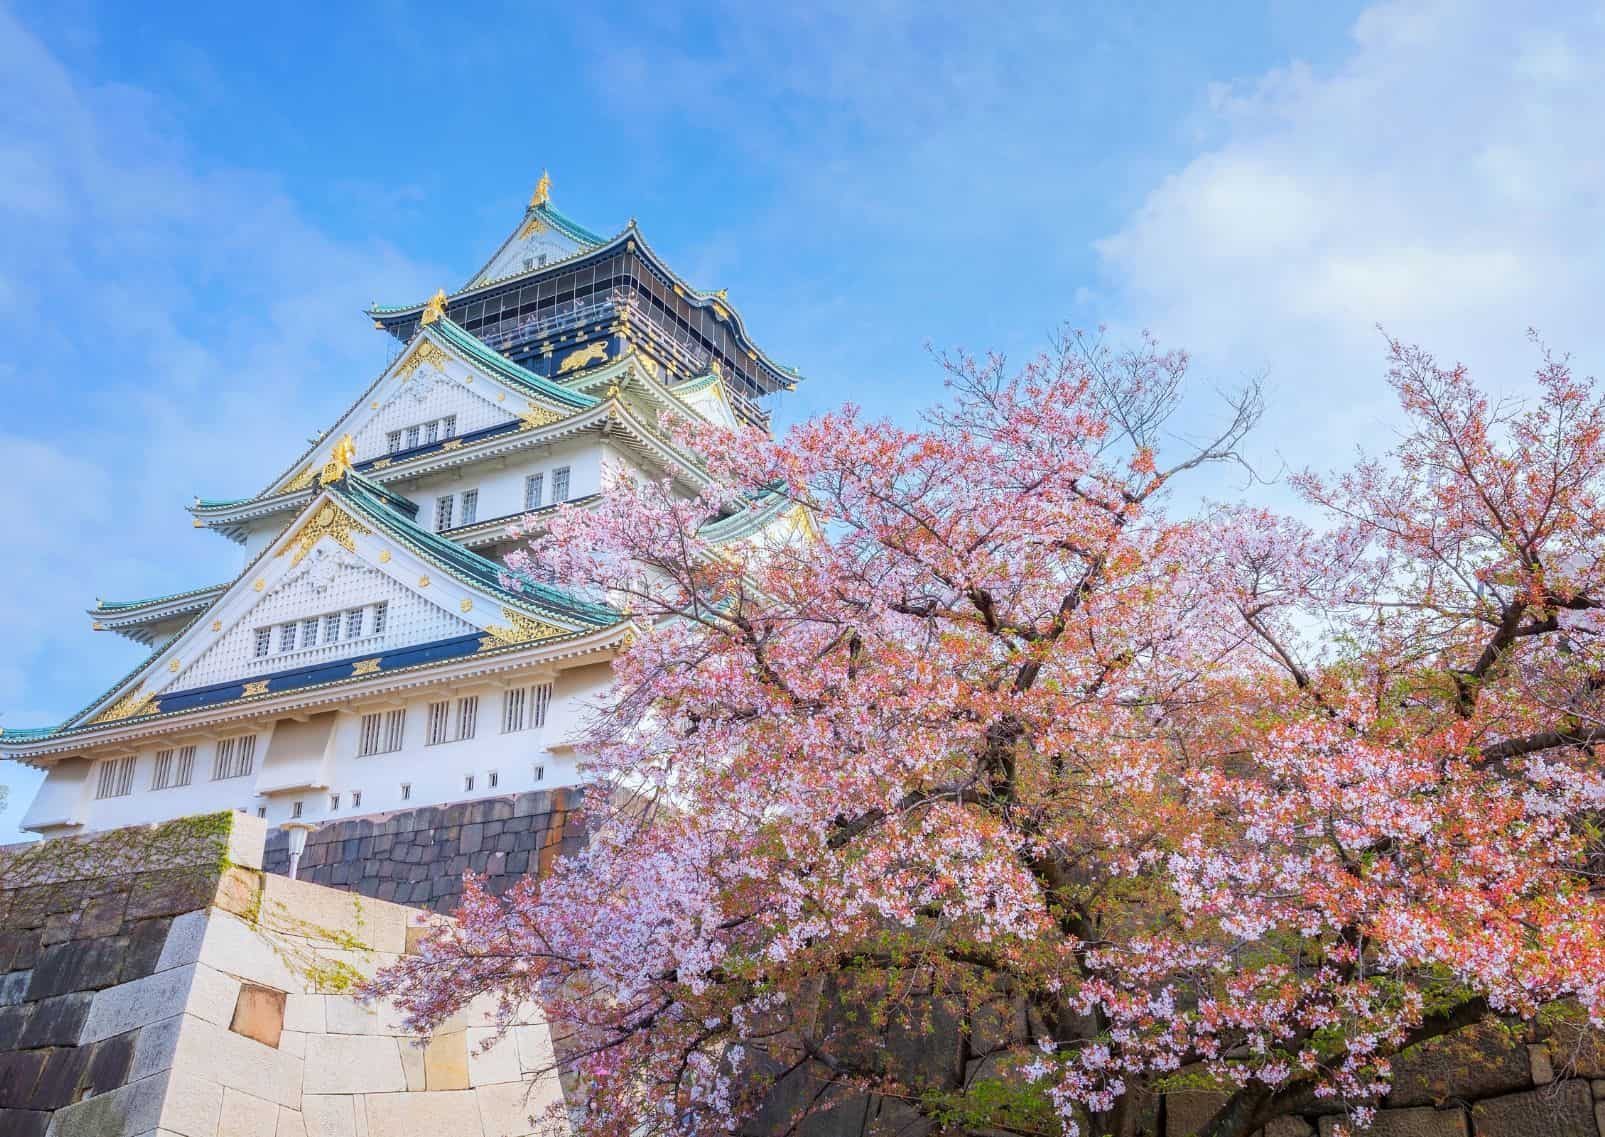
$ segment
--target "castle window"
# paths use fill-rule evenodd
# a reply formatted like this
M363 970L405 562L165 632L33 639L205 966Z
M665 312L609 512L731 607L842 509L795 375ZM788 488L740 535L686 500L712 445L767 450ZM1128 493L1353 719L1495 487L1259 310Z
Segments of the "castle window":
M267 806L257 806L256 815L259 818L266 818Z
M309 648L317 645L318 640L320 620L317 616L303 621L302 625L301 642L303 648Z
M552 487L552 500L554 504L567 501L569 497L570 485L570 467L564 466L553 470Z
M503 701L502 732L509 733L544 726L551 695L551 684L546 683L524 688L513 688L504 692Z
M253 734L219 740L214 757L212 780L223 780L250 775L253 771L256 738Z
M436 503L435 526L437 532L444 531L452 527L453 519L454 495L448 494L438 498Z
M153 771L151 785L151 790L158 790L167 788L171 785L172 772L174 760L174 753L172 749L157 751Z
M439 421L434 420L424 425L423 437L422 442L426 445L435 443L438 439Z
M126 757L104 760L99 763L96 799L102 799L127 795L131 794L136 759L135 755Z
M477 726L478 696L468 696L459 698L457 706L457 739L462 740L471 740L475 735Z
M402 783L400 786L400 799L404 801L410 800L412 787L410 783Z
M330 811L335 812L339 810L340 806L340 795L337 793L330 795Z
M256 628L254 634L254 658L260 658L267 656L271 649L271 628Z
M449 699L431 703L428 708L426 735L426 745L437 745L448 741L448 731L450 704Z
M487 788L497 788L499 784L499 775L498 771L492 770L487 773Z
M293 623L288 623L281 626L279 648L280 652L286 652L293 651L296 646L296 639L297 625Z
M544 474L538 473L525 477L525 510L532 510L540 507L542 503L543 481Z
M358 790L356 791L351 791L351 805L353 809L360 808L362 801L362 791Z
M442 420L441 439L449 439L454 437L456 424L455 415L448 415Z
M398 430L387 433L387 452L392 454L397 452L402 449L402 432Z
M386 712L375 712L361 716L358 756L363 757L398 751L402 748L404 737L405 709L397 709Z
M381 602L374 605L374 618L373 635L380 635L384 633L387 611L387 602Z
M174 787L187 786L192 783L196 746L189 745L179 748L175 773L172 783Z
M475 788L475 776L471 774L464 777L464 792L473 792Z
M477 489L464 491L462 498L462 509L460 524L465 525L471 524L476 520L478 491Z
M406 448L410 449L419 445L420 427L416 426L412 426L406 430Z
M298 800L292 803L291 810L291 819L298 819L302 817L303 807L303 802Z
M533 769L534 781L539 782L544 781L545 768L543 764L536 764Z
M515 688L504 691L503 700L502 733L510 733L524 729L527 692L524 688Z
M345 634L347 639L357 639L363 634L364 612L363 608L349 610L346 614L346 629Z

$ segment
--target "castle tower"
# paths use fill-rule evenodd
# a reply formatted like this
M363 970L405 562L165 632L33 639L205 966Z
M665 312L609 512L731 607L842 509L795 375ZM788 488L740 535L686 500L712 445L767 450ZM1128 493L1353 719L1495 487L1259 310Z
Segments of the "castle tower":
M611 659L628 631L619 612L550 583L510 573L502 559L519 541L513 527L595 500L605 468L618 467L697 493L708 474L658 429L660 411L672 407L723 424L768 425L760 400L795 385L796 375L760 351L723 294L697 291L666 266L631 223L611 239L594 234L557 211L545 175L512 234L462 289L412 306L374 308L368 315L403 346L380 375L354 394L350 408L264 488L247 498L194 501L191 521L244 546L246 568L232 581L145 600L98 603L89 613L96 629L118 632L152 649L149 657L69 720L53 728L0 731L0 756L37 766L48 774L21 824L48 837L232 809L280 823L322 821L576 784L583 759L567 742L585 703L607 688ZM709 520L716 541L748 540L784 518L757 502L745 516Z

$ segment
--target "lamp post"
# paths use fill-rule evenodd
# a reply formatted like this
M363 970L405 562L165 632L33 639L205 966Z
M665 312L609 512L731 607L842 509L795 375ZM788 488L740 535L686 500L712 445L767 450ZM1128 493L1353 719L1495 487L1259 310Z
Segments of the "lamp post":
M308 833L315 827L306 821L291 821L282 825L288 836L289 870L288 875L290 879L297 879L299 862L306 845Z

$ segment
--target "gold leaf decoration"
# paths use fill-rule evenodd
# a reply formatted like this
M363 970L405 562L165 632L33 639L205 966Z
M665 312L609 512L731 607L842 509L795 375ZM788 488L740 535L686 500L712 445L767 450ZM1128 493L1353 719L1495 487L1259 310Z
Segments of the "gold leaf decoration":
M454 438L444 442L441 446L442 452L453 451L461 448L463 441L459 438Z
M598 341L569 353L559 362L558 373L565 374L582 369L589 364L606 362L608 355L607 342Z
M429 576L425 575L419 578L418 585L421 588L429 587L431 582Z
M352 676L373 674L379 671L381 659L377 657L369 659L360 660L353 663Z
M467 613L472 611L473 607L473 602L472 598L464 598L460 603L460 611L466 614Z
M431 324L445 314L446 296L442 288L428 301L420 318L420 326Z
M530 201L530 208L535 208L547 204L550 198L551 180L547 171L543 169L542 174L532 194Z
M268 693L269 680L263 680L259 681L244 683L241 695L242 698L260 695Z
M214 633L220 631L222 628L222 623L220 619L214 619L211 624L211 629Z
M531 400L528 404L528 409L519 417L523 429L538 429L562 421L564 415Z
M518 234L520 240L544 232L547 227L544 221L538 216L532 216Z
M489 625L484 628L485 635L480 639L480 650L488 650L493 648L540 641L570 634L568 630L505 607L501 611L508 625Z
M383 549L379 554L378 559L380 563L388 563L392 558L392 552L388 549Z
M350 516L333 502L326 502L313 517L307 521L286 546L279 551L280 556L293 547L292 568L299 563L323 537L327 536L349 552L355 552L354 535L371 535L372 531Z
M419 367L426 365L440 371L449 357L444 351L428 340L420 340L415 348L398 367L397 372L404 381L409 379Z
M253 590L257 592L262 592L265 587L265 580L259 577L253 584Z
M296 492L308 488L312 483L316 475L315 468L309 464L292 478L286 485L283 492Z
M150 713L155 709L152 705L157 697L155 693L142 694L143 683L142 681L111 706L100 712L91 722L96 723L115 721L141 716Z
M176 657L169 662L168 667L169 672L176 674L179 670L182 662Z

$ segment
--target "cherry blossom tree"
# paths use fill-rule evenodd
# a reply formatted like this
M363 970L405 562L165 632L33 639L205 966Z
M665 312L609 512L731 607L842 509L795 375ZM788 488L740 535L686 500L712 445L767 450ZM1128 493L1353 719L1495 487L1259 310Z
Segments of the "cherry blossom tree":
M1417 349L1392 343L1390 376L1408 422L1392 451L1335 477L1298 477L1319 528L1242 504L1177 510L1178 493L1203 467L1232 462L1261 405L1254 386L1224 401L1213 439L1176 440L1188 360L1145 341L1126 351L1072 332L1017 373L999 359L946 358L951 397L908 429L842 410L771 439L757 431L671 424L720 487L688 500L665 485L616 476L594 508L566 510L529 554L628 611L638 634L617 662L617 687L586 728L588 848L497 898L471 885L459 918L380 980L421 1026L437 1022L479 994L543 1005L587 1094L580 1121L587 1134L712 1134L761 1123L778 1132L851 1093L873 1093L945 1131L1134 1135L1151 1127L1156 1092L1203 1081L1226 1094L1205 1134L1234 1137L1316 1104L1364 1123L1401 1050L1496 1015L1521 1021L1562 1000L1605 1018L1605 916L1598 881L1605 788L1594 746L1605 738L1605 412L1595 386L1546 356L1533 400L1500 405ZM750 520L750 539L714 540Z

